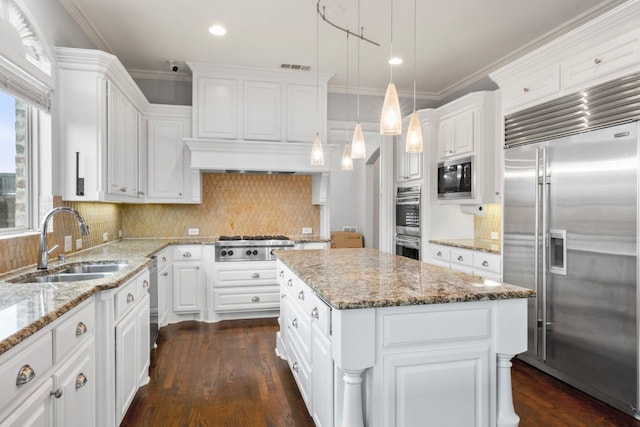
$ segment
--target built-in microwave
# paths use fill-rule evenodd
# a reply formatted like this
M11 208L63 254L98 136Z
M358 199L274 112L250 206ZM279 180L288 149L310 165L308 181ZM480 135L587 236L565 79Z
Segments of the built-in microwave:
M473 187L474 183L473 175L474 171L474 158L471 156L446 161L438 163L438 199L444 200L451 199L470 199L474 197L474 191Z

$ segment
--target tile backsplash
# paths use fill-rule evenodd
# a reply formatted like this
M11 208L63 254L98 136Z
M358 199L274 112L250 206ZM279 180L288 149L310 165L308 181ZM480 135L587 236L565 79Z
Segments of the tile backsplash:
M502 205L498 204L485 204L485 213L483 217L475 216L474 219L474 238L478 240L491 240L491 232L493 231L498 233L498 241L502 241Z
M230 174L208 173L202 176L202 203L195 205L152 204L123 206L123 228L126 238L163 237L188 237L188 228L198 228L200 236L211 237L215 236L244 234L249 235L274 234L297 235L301 234L302 227L312 227L315 232L319 231L320 219L320 207L311 204L311 176L304 175Z

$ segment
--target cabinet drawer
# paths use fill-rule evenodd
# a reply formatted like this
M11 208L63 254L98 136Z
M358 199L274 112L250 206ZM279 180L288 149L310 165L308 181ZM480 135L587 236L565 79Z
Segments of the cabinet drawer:
M430 258L434 260L447 263L450 262L451 254L451 248L431 244L430 247Z
M214 295L215 302L214 307L217 312L237 311L247 311L278 310L280 307L280 296L279 287L275 286L266 287L253 287L240 289L230 288L215 288Z
M92 300L90 303L72 314L70 318L66 320L59 326L54 329L55 343L55 349L54 351L56 363L62 360L69 354L94 335L95 327L95 305Z
M473 265L473 253L469 251L460 250L456 249L451 249L451 261L452 265L455 264L463 266L467 266L472 267Z
M279 262L277 272L277 279L279 284L293 294L297 293L298 285L298 279L289 269Z
M244 268L232 269L217 269L215 274L216 278L215 280L217 285L226 286L233 285L237 283L243 284L256 283L256 284L266 282L272 284L278 283L276 281L277 273L275 268L260 268L242 267Z
M311 328L311 319L309 315L303 312L297 304L289 304L287 311L287 333L291 340L292 344L296 347L299 354L307 360L311 359L310 358Z
M137 296L141 299L145 294L149 292L150 279L150 275L148 270L146 270L136 278Z
M173 252L172 257L174 262L178 262L182 260L192 261L195 260L202 260L202 247L198 246L182 246L178 245L173 247Z
M324 301L314 294L313 297L313 307L311 313L312 321L317 323L319 327L326 336L330 335L331 325L331 309Z
M311 369L305 358L301 356L296 347L289 341L288 349L287 349L289 365L308 410L311 406Z
M163 250L162 252L157 255L157 267L158 271L160 271L168 265L170 255L168 250Z
M53 351L52 332L47 332L38 338L33 340L30 338L21 344L24 348L7 361L3 359L0 365L0 414L7 407L10 402L27 393L32 392L43 379L51 374L47 371L52 367L53 361ZM19 385L17 384L19 376L23 383Z
M507 113L526 108L535 104L542 102L556 94L560 94L560 71L558 67L551 66L543 69L533 70L525 80L511 81L502 86L503 109Z
M500 273L501 265L501 256L496 254L492 254L479 252L475 252L473 259L473 265L474 269L479 269L498 274Z
M136 279L133 279L118 290L115 296L115 317L116 321L122 317L125 313L137 303L138 297L138 285Z

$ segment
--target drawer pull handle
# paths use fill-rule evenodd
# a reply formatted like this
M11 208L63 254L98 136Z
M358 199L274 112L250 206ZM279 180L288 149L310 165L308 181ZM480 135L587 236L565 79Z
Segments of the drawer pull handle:
M252 273L251 277L252 279L256 279L260 278L260 274L258 273Z
M464 259L462 256L458 256L457 260L461 262L465 260Z
M298 295L298 297L300 300L304 300L305 299L304 292L305 291L300 291Z
M595 58L594 62L597 66L598 65L603 61L599 58Z
M166 262L167 261L165 256L162 257L162 262Z
M146 280L144 280L143 283L143 288L145 289L149 287L149 282Z
M526 88L523 88L523 92L526 93L528 93L530 89L528 87L524 87Z
M127 303L129 303L133 302L135 298L134 297L131 293L128 293L127 298Z
M482 266L486 267L490 266L489 265L488 261L485 260L482 262Z
M189 258L187 257L192 257L192 254L191 253L187 251L188 252L184 252L183 255L183 257Z
M168 272L164 272L163 275L163 276L167 277L169 273Z
M287 294L285 293L281 293L281 299L282 299L286 298Z
M81 373L76 377L75 388L78 389L79 389L85 386L87 382L87 377L82 373Z
M127 191L127 187L122 187L120 188L119 189L120 192L125 192Z
M51 390L50 395L55 396L56 399L59 399L62 395L63 394L63 390L60 388L59 388L54 391L52 391Z
M82 322L79 322L77 325L75 334L77 335L75 336L80 336L86 333L88 329L87 330L87 326Z
M279 274L280 277L284 277L284 272L282 269Z
M251 301L255 303L260 302L260 297L256 296L255 296L253 297L252 297Z
M441 251L438 251L437 254L438 257L442 257L443 255Z
M299 362L294 362L292 366L292 368L297 374L299 370L298 363Z
M319 311L317 307L314 307L311 312L311 316L316 319L319 319Z
M294 286L293 285L292 279L290 279L287 281L287 285L290 287Z
M20 368L16 381L16 385L21 385L25 384L29 382L35 378L36 374L32 367L31 366L27 364L28 365L24 365Z
M292 320L292 326L296 328L298 328L298 322L297 318L296 318Z

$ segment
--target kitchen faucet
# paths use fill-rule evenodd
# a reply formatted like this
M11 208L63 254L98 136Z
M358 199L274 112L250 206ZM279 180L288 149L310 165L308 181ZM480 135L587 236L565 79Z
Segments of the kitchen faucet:
M41 233L39 245L39 257L37 269L42 270L48 268L48 253L56 248L57 244L49 251L47 247L47 231L49 220L56 214L60 212L68 212L75 215L79 222L82 235L85 236L89 235L88 227L83 216L79 212L72 208L68 207L56 207L49 211L44 217L41 227Z

